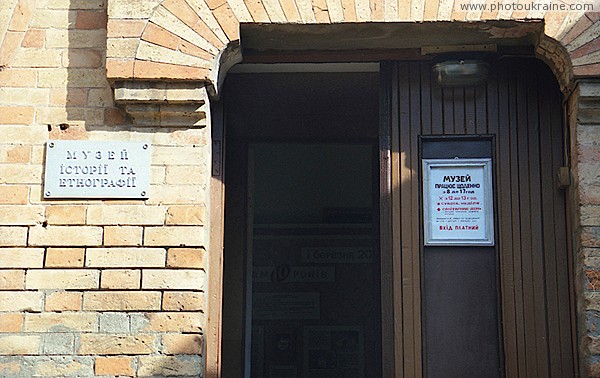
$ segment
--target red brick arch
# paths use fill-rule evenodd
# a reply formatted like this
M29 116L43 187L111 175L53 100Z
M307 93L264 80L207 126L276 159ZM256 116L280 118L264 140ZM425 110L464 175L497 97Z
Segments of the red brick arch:
M135 7L129 0L109 0L107 70L109 79L172 80L186 80L214 82L218 73L221 56L226 47L239 42L240 23L273 24L331 24L346 23L447 21L469 22L499 20L544 20L544 33L537 38L537 52L554 70L563 88L575 77L595 76L600 73L600 13L576 11L562 12L489 10L464 12L451 1L411 0L189 0L141 0L135 2Z

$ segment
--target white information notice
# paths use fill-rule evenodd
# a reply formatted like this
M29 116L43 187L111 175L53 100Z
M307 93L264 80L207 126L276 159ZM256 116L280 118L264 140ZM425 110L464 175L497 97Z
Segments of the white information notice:
M424 223L425 245L481 245L490 246L494 244L493 197L491 167L491 159L487 158L480 159L423 159Z
M316 320L320 319L320 294L317 292L263 292L259 293L253 293L252 302L253 319L258 320L288 320L311 319Z
M151 155L149 143L137 142L117 142L66 140L56 140L47 142L44 187L44 198L131 198L138 199L148 198L150 185L150 165Z

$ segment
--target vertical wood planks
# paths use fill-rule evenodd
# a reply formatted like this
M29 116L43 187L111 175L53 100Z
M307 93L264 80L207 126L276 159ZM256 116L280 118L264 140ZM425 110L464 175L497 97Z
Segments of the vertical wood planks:
M396 91L397 117L392 117L392 147L399 158L397 169L392 168L392 191L399 190L398 202L393 202L394 215L401 218L392 233L400 232L400 236L393 236L394 243L400 243L402 306L402 356L405 376L419 376L421 360L420 311L420 253L421 249L420 188L418 138L423 135L493 135L495 142L495 198L498 262L505 375L512 377L559 377L573 374L575 369L570 301L569 277L566 240L565 195L557 187L555 172L563 163L563 136L560 93L553 75L538 61L523 59L498 62L492 70L487 85L475 88L440 88L432 81L430 63L397 62L395 67L398 74Z

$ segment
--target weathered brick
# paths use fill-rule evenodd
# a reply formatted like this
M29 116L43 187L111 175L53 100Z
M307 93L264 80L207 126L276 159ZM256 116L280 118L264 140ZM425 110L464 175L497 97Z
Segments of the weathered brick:
M25 314L24 331L27 332L92 332L97 331L97 317L96 313L88 312L74 312L52 313L44 312L46 313L32 314Z
M99 287L99 277L100 275L98 270L78 269L71 269L67 270L62 269L58 270L28 270L26 277L26 289L93 289Z
M593 227L586 227L588 226L582 228L581 236L581 240L582 246L587 247L600 247L600 227L595 226Z
M83 309L94 311L139 311L160 310L161 304L161 293L156 291L142 291L138 292L128 291L99 291L97 292L84 292L84 298Z
M102 107L113 106L113 90L109 87L104 88L93 88L89 89L88 101L88 105L94 107Z
M37 10L34 14L30 23L30 27L46 29L50 28L59 29L67 29L72 27L75 12L71 11L61 10L47 9L43 8Z
M31 106L0 106L0 124L15 124L28 125L34 122L34 108Z
M600 226L600 206L582 206L580 209L581 225L586 226Z
M107 125L122 125L127 123L126 118L124 113L121 109L115 108L107 108L105 109L104 118L104 123Z
M202 354L204 340L202 335L198 334L165 334L163 336L164 354Z
M118 39L109 39L107 46L107 56L110 56L112 58L123 58L134 57L139 44L139 38L120 38Z
M28 363L33 366L33 376L52 377L88 377L93 376L93 358L89 357L54 356L41 356L28 359Z
M9 165L4 165L0 166L0 183L11 184L36 184L41 181L42 171L42 165L15 164L11 164Z
M170 206L167 211L166 224L169 225L203 225L205 222L206 206Z
M22 47L27 48L41 48L44 46L45 36L45 30L41 29L29 29L26 33L21 44Z
M0 332L5 333L19 333L22 331L23 323L23 314L17 313L0 313ZM1 375L1 368L0 370L0 377Z
M203 367L201 356L142 356L139 360L138 376L201 376Z
M33 164L42 165L44 164L45 154L45 146L39 145L35 146L31 146L31 163ZM40 190L40 194L41 196L41 192ZM37 183L40 184L42 183Z
M39 226L30 228L29 237L29 244L33 246L76 246L97 245L101 245L102 241L102 227L72 226L53 226L43 227Z
M82 334L80 337L80 346L78 353L82 355L93 355L97 354L108 355L132 355L151 354L157 352L158 346L156 336L147 334L143 335L112 335L90 334Z
M96 10L101 9L106 7L106 0L48 0L47 3L49 9L59 9L76 10L85 9Z
M105 29L107 26L107 15L105 10L94 11L88 10L78 10L76 16L75 29Z
M0 355L25 355L38 354L39 352L41 341L41 337L32 335L0 335Z
M42 310L43 294L42 292L18 291L5 291L0 293L0 312L25 311L38 312Z
M106 67L107 77L113 79L127 79L133 77L134 66L134 62L133 58L125 59L119 58L115 58L107 57L106 62Z
M211 60L213 56L212 53L208 52L203 48L198 47L194 44L187 42L189 41L182 40L180 45L178 47L180 51L186 54L190 55L206 60ZM217 46L221 46L223 44L219 42ZM200 25L202 24L197 24Z
M44 107L38 110L36 120L51 125L49 135L49 139L54 140L85 140L89 139L89 135L86 130L83 121L69 121L71 118L70 113L90 122L96 117L99 117L100 110L91 109L87 108L71 107L68 110L63 107ZM69 127L65 129L60 129L60 124L67 124Z
M99 88L106 85L105 77L101 75L104 70L93 68L49 68L45 69L41 69L38 75L38 86L41 88L63 88L67 87L72 88ZM74 111L76 109L69 109Z
M176 292L165 292L163 295L163 310L172 311L199 311L204 309L205 298L205 294L201 292L191 292L187 291L181 292L174 291Z
M600 271L592 270L586 270L585 273L586 277L588 281L588 287L586 287L590 290L600 290Z
M151 184L155 185L164 183L165 177L166 168L162 166L152 166L151 169L150 176L150 180Z
M114 37L121 38L134 37L140 37L146 25L146 22L139 20L129 20L109 19L107 26L107 36L109 39Z
M88 102L88 95L90 90L86 88L69 88L68 90L65 88L50 88L50 105L56 105L63 106L67 104L73 107L82 106L86 106ZM63 56L63 65L65 65L65 59Z
M0 226L0 247L13 246L25 246L27 243L27 235L28 227ZM3 266L2 257L2 253L0 250L0 266Z
M118 313L101 313L99 316L99 332L103 333L124 334L129 333L129 318L127 314L123 313Z
M204 288L205 284L206 276L204 271L200 270L179 269L177 270L164 270L144 270L142 276L142 289L185 289L200 290Z
M199 185L205 183L207 179L206 174L206 169L202 166L168 165L166 168L166 183L176 185L190 184L194 184Z
M46 254L45 267L52 267L56 268L61 267L83 267L84 263L84 248L48 248Z
M134 226L105 226L104 229L104 246L138 246L142 245L143 228Z
M29 188L26 186L0 186L0 204L19 204L23 205L28 203Z
M11 124L10 127L3 127L2 133L0 133L0 143L36 143L40 144L47 140L47 129L38 125L22 126L24 125Z
M3 34L4 39L2 45L0 45L0 65L6 66L11 60L17 50L22 40L23 34L22 32L14 32L9 30Z
M135 77L144 78L149 80L169 78L175 80L201 80L209 77L210 72L209 68L188 67L180 65L142 60L137 60L135 65L133 68L133 73Z
M102 270L101 279L101 288L106 289L140 289L141 274L141 270L120 269L110 270L112 269Z
M47 36L46 41L46 48L51 49L57 48L58 49L64 48L79 49L77 48L86 49L99 49L106 46L106 42L105 31L100 29L92 30L76 30L54 29L48 29L46 33Z
M0 225L35 225L43 222L44 206L14 205L0 205Z
M29 163L31 159L31 146L17 144L19 145L0 145L0 163ZM1 76L0 81L1 83Z
M36 83L36 74L33 70L23 69L6 68L0 72L0 82L2 82L4 87L34 87Z
M2 248L0 251L0 267L7 268L40 268L43 266L44 252L44 248Z
M88 208L87 219L87 224L94 225L162 225L165 221L165 214L166 210L164 207L156 206L134 205L112 205L108 206L104 205L102 206L92 206Z
M45 355L68 355L74 353L75 345L75 335L71 333L49 333L42 336L42 353Z
M63 292L53 292L46 294L45 305L45 311L54 311L58 312L67 311L77 311L81 310L82 306L83 298L83 293L79 292L73 292L65 291Z
M15 55L12 65L17 68L25 67L42 68L57 68L61 67L62 52L57 49L20 49Z
M146 227L144 235L144 245L153 246L202 246L204 242L204 231L203 227L189 226L170 226L166 227Z
M162 248L129 248L118 247L114 248L88 248L86 255L86 267L165 267L165 262L166 250Z
M189 169L190 162L202 162L206 157L206 153L205 149L201 147L179 146L154 146L152 153L152 161L154 165L164 165L168 166L168 169L174 169L174 166L178 165L182 165ZM181 174L181 171L177 172Z
M111 18L120 19L143 19L148 18L162 1L160 0L139 0L132 4L129 0L113 0L108 3L108 13Z
M169 248L167 255L167 267L176 268L206 268L206 253L204 249L200 248Z
M148 23L147 27L145 28L142 36L142 40L161 46L163 46L173 50L177 49L181 41L181 38L167 30L152 23Z
M30 2L26 1L21 1L15 3L15 10L8 26L8 30L15 31L25 31L30 21L36 10L35 3Z
M0 376L5 376L7 377L14 376L14 377L23 375L21 369L20 357L3 357L5 358L0 357Z
M144 330L146 331L165 332L201 333L205 325L204 313L196 312L160 312L158 313L147 313L148 322L149 321Z
M129 357L97 357L95 361L95 374L98 375L121 376L134 376L133 358Z
M0 290L20 290L24 289L24 270L0 270Z
M146 202L151 205L166 204L173 204L200 205L206 203L206 194L202 185L151 185L150 191L152 196Z
M81 225L85 224L86 214L86 207L82 206L48 206L46 209L46 220L48 224L55 225Z
M13 105L46 105L48 97L49 91L48 89L31 89L4 87L6 88L0 88L0 98L6 99L2 103ZM37 57L25 56L25 59L34 59ZM17 54L17 59L21 55Z

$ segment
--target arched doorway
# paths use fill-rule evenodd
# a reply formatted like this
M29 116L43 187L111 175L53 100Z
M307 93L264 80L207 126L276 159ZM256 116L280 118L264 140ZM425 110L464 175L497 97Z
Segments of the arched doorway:
M310 334L331 342L333 332L355 333L362 355L359 365L352 365L359 377L395 375L440 377L487 376L561 376L575 374L577 368L571 310L572 290L568 250L564 192L555 174L565 163L561 94L552 73L541 62L529 57L508 58L494 53L489 78L483 86L438 87L432 72L433 62L402 61L382 63L377 78L357 80L361 74L340 73L292 79L295 74L251 74L239 76L224 94L226 122L237 122L228 135L227 190L242 190L227 199L225 264L223 376L258 376L335 377L341 373L324 357L320 366L316 361L319 354L342 355L332 347L315 347ZM334 273L353 262L324 260L320 265L301 257L321 245L286 245L286 251L299 256L293 269L288 263L253 265L254 246L276 229L277 238L290 238L290 222L260 223L272 228L256 238L254 193L257 189L266 199L277 199L283 172L303 183L307 181L299 166L280 162L298 162L302 152L326 159L327 153L311 151L315 141L341 145L348 141L378 147L373 170L358 182L375 184L370 197L378 203L369 210L377 225L376 237L378 280L370 292L379 296L379 303L364 302L377 316L380 327L357 327L349 313L325 314L327 285L343 276ZM492 203L493 242L489 245L425 245L423 204L424 200L423 159L490 159ZM299 283L277 281L279 267L285 275L303 269L328 277L308 290ZM286 298L272 293L259 296L258 311L252 297L258 288L249 278L285 285ZM294 332L282 331L275 323L303 302L304 319L294 319ZM378 336L371 339L381 348L366 347L365 330ZM323 234L327 222L312 222L312 230ZM226 262L232 255L239 260L232 274ZM348 304L342 284L336 297ZM315 185L308 199L326 189ZM279 172L267 180L260 172ZM324 90L303 90L309 84ZM273 326L273 334L265 337L268 326ZM326 80L339 75L338 84ZM348 186L341 178L338 182L343 189ZM247 369L228 370L225 365ZM322 180L335 180L331 173ZM334 319L348 324L336 326ZM353 166L353 159L341 159ZM339 82L355 82L345 87ZM259 186L252 178L261 177ZM349 121L348 114L359 117Z

